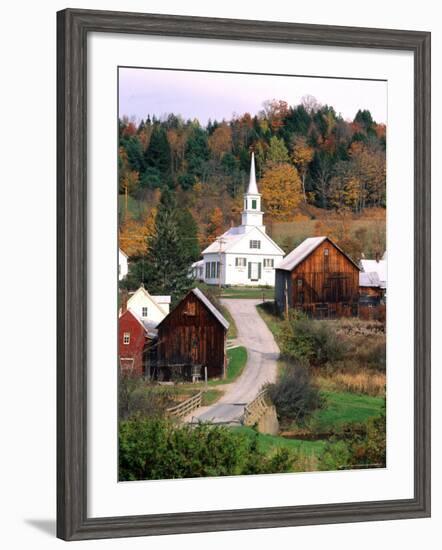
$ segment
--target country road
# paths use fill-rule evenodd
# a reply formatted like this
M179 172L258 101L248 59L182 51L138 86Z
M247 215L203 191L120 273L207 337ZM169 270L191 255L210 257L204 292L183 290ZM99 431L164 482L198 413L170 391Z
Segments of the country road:
M255 306L262 301L251 299L223 299L222 304L228 308L237 325L238 333L237 344L246 347L248 355L247 363L240 377L233 383L229 385L224 394L217 403L209 407L204 407L193 413L192 420L210 421L218 423L238 422L244 411L244 406L255 398L265 383L275 381L277 372L277 361L279 354L279 349L269 329L258 313Z

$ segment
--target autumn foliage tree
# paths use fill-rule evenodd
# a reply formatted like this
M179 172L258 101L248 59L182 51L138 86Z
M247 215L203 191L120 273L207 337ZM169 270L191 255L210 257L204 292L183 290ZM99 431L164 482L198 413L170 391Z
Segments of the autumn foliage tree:
M207 228L207 242L210 243L212 242L219 236L223 233L224 216L222 211L220 207L215 207L212 212L210 216L209 222Z
M266 211L272 219L281 221L288 220L293 216L295 208L298 206L302 198L301 181L298 173L295 167L288 163L275 163L268 166L260 183L260 187Z

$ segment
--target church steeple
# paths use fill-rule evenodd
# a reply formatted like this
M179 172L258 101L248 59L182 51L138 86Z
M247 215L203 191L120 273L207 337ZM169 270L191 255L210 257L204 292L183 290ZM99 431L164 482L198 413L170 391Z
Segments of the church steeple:
M252 151L249 183L247 191L244 195L244 208L242 214L242 226L258 226L265 232L265 228L263 225L263 213L261 210L261 194L259 193L256 181L254 153Z

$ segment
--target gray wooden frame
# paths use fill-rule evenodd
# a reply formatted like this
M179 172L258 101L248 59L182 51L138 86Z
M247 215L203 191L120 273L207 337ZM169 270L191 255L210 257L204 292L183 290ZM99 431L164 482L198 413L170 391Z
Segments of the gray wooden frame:
M58 89L57 122L58 193L57 206L57 296L58 302L57 327L57 490L57 536L69 540L215 531L425 517L430 516L430 33L422 32L240 20L202 18L68 9L57 13L57 83ZM86 437L87 367L87 290L86 221L87 157L86 152L87 34L93 32L104 32L319 45L412 51L414 55L415 127L414 172L415 204L415 266L414 375L415 383L414 498L402 500L262 508L116 517L88 518L86 505L87 487Z

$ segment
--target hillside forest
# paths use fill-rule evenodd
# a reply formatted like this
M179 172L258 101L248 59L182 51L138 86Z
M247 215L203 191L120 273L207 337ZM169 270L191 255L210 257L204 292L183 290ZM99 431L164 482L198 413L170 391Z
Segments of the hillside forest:
M149 115L141 122L122 117L119 121L119 245L131 258L131 271L126 283L127 287L136 287L152 269L155 254L157 267L162 255L173 253L175 261L185 266L199 258L202 250L230 226L240 224L243 196L249 176L251 150L255 153L258 186L263 198L264 220L268 233L288 253L306 237L325 234L331 237L357 262L362 256L371 257L385 251L386 166L386 125L375 122L368 110L360 109L352 120L344 120L330 105L321 105L309 95L300 104L291 106L283 100L267 100L257 115L244 114L232 116L230 120L210 121L204 126L197 120L185 120L179 115L173 113L159 117ZM149 288L154 289L156 282L149 280Z

